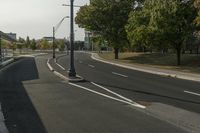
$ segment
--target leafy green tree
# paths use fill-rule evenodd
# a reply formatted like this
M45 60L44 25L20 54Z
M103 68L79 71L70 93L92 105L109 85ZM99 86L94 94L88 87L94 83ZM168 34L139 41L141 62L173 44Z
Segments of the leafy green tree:
M50 47L50 45L48 41L44 39L42 39L42 40L38 42L38 46L37 47L44 50L45 49L49 49Z
M37 48L37 44L35 40L36 39L32 39L30 46L30 47L32 50L36 50Z
M199 27L200 25L200 0L195 0L194 3L194 5L198 11L198 13L196 17L195 22Z
M29 37L28 35L26 39L25 46L26 48L30 48L31 42Z
M65 47L65 41L63 40L56 40L55 45L56 43L56 49L57 47L60 51L64 51Z
M141 11L135 12L130 15L129 22L127 26L126 27L130 41L138 41L143 44L148 45L153 45L159 47L167 47L165 46L171 47L175 49L177 54L177 65L180 65L181 61L181 52L184 42L193 34L194 30L194 24L193 22L195 18L196 12L196 11L193 4L193 0L146 0Z
M124 28L127 22L129 13L133 8L133 1L131 0L122 0L118 2L115 0L92 0L89 5L84 6L80 8L79 12L77 13L76 22L80 27L85 28L90 31L94 31L102 36L109 44L109 45L113 47L115 52L115 59L119 59L118 58L119 49L123 47L128 43L127 36L126 32Z
M23 43L24 45L25 41L23 38L19 37L18 41L19 43Z

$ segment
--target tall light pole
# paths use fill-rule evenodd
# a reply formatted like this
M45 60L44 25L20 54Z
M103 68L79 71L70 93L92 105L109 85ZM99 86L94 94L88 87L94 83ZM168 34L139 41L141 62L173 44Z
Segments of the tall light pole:
M55 34L58 29L61 25L63 21L67 18L69 18L69 16L66 16L63 18L62 19L54 28L53 26L53 58L55 58L55 47L56 49L55 42Z
M55 27L53 27L53 58L55 58Z
M2 62L2 41L1 32L0 35L0 62Z
M68 72L69 77L76 77L76 73L74 63L74 0L70 0L70 14L71 14L70 18L71 16L70 21L70 68Z

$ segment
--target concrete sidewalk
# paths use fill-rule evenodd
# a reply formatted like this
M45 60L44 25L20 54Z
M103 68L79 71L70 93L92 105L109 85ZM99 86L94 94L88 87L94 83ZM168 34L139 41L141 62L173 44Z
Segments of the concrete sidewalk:
M91 53L91 55L92 59L109 64L125 68L129 69L134 70L145 72L158 75L171 77L176 78L188 80L200 82L200 74L196 74L183 72L173 70L169 70L163 69L152 67L141 65L136 64L124 63L117 61L104 59L100 57L97 53Z

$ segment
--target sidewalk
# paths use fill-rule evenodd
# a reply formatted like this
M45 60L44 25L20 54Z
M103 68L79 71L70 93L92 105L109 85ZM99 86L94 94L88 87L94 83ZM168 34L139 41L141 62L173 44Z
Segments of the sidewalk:
M100 57L97 53L92 53L92 59L109 64L125 68L129 69L134 70L140 71L153 74L164 76L168 76L169 77L182 79L194 81L200 82L200 75L198 74L189 73L176 71L174 70L169 70L163 69L152 67L141 65L136 64L124 63L117 61L104 59Z

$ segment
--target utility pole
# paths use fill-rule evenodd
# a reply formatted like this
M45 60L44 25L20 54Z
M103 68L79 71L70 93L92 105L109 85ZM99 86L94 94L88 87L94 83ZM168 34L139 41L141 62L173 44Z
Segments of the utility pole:
M57 25L53 27L53 58L55 58L55 49L56 47L55 42L56 38L55 40L55 34L58 29L61 25L63 21L67 18L69 18L69 16L66 16L63 18L62 19Z
M2 62L2 40L1 31L0 34L0 62Z
M71 16L70 21L70 68L68 72L69 77L76 77L76 73L74 63L74 19L73 21L74 17L74 8L73 3L74 5L74 0L70 0L70 12Z
M53 59L55 59L55 27L53 27Z

